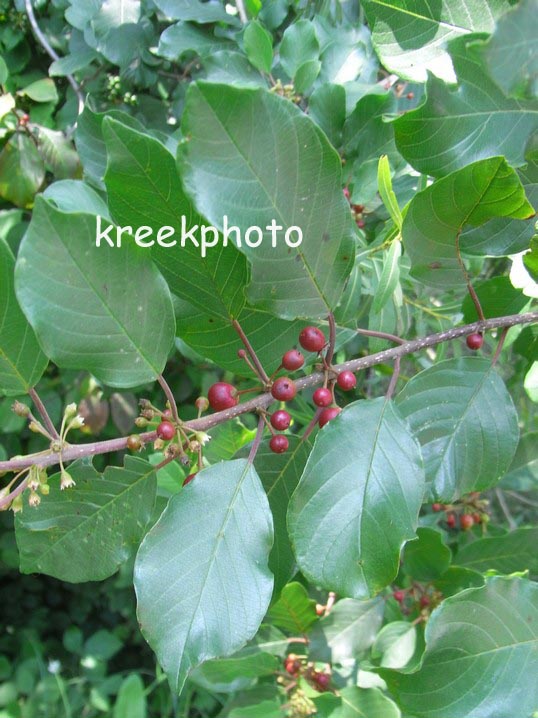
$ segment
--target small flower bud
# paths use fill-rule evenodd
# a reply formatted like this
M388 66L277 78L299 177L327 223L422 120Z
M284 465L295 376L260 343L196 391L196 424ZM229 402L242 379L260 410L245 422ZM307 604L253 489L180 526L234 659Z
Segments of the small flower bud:
M34 491L31 491L29 497L28 502L30 507L36 507L41 503L41 499L38 494Z
M84 419L81 415L77 415L71 420L70 424L70 428L73 429L81 429L84 424Z
M151 409L144 409L141 413L142 417L147 418L145 419L152 420L155 416L155 412Z
M22 494L19 494L18 496L14 498L12 502L10 507L14 514L15 513L16 513L23 510L23 503Z
M37 433L41 433L41 431L40 427L38 423L34 421L31 421L29 424L29 428L32 432Z
M209 406L209 402L207 398L202 396L196 399L195 404L196 408L201 412L204 412L208 410Z
M201 447L201 446L200 442L196 440L189 441L188 450L191 452L195 453L199 451Z
M166 458L176 458L179 456L180 452L180 447L175 443L170 443L166 448L164 453Z
M201 446L203 446L211 440L211 436L205 432L201 431L197 431L196 433L195 431L195 439L199 442Z
M142 398L142 399L139 400L139 405L141 408L142 409L150 409L151 407L151 402L147 399Z
M74 417L77 413L77 404L73 402L66 406L64 412L64 417L66 421L68 421Z
M71 488L76 485L76 484L71 475L64 469L61 473L60 487L61 491L66 489Z
M163 449L165 444L165 443L162 439L158 438L153 442L153 447L155 451L159 451Z
M28 417L30 411L28 406L19 401L15 401L12 405L12 411L16 414L21 417Z
M135 419L135 425L139 428L146 428L148 425L148 421L145 417L140 416Z
M48 483L44 483L42 484L41 484L39 489L42 495L46 496L49 495L50 491L50 487Z

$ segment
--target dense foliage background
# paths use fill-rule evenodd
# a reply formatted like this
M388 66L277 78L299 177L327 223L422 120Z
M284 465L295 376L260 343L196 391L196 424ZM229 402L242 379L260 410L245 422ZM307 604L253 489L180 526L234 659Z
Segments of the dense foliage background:
M538 200L538 6L536 0L0 0L0 718L112 717L529 718L538 714L538 238L533 217ZM271 453L267 430L251 467L247 461L258 423L256 413L240 413L229 421L204 412L196 430L207 429L204 470L184 487L185 477L198 468L198 445L189 444L190 467L155 442L158 420L146 402L164 412L163 373L184 422L196 421L200 398L216 380L250 391L261 384L239 354L238 322L269 375L277 370L285 351L298 346L299 331L314 323L327 337L334 316L336 334L332 364L363 360L356 387L334 398L345 411L321 430L312 420L317 354L307 352L301 389L286 407L292 418L288 452ZM122 225L179 226L185 214L190 224L222 225L224 215L243 230L275 219L306 234L301 248L95 248L95 215ZM85 424L69 432L70 445L114 441L69 465L76 486L62 491L57 446L47 476L10 501L16 458L44 451L28 463L46 463L50 444L13 402L26 404L39 419L39 396L56 428L73 402ZM125 437L144 431L144 448L125 453ZM465 334L486 331L479 353L465 345ZM403 342L448 330L449 334L409 348ZM401 354L371 360L371 354L402 344ZM453 327L512 316L451 334ZM189 440L203 444L205 433L189 433Z

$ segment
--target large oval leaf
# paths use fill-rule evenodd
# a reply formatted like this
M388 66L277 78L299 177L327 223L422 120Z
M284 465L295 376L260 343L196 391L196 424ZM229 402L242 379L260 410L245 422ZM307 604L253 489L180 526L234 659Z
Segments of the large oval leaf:
M498 536L484 537L462 547L458 552L454 562L458 565L483 573L489 570L493 570L505 574L509 574L519 571L529 571L530 577L534 579L538 578L538 556L536 550L538 542L538 528L532 527L522 527L506 534Z
M108 466L102 477L91 465L80 462L69 467L69 471L76 483L75 487L64 491L60 490L58 473L50 479L50 494L42 498L40 506L33 508L28 506L16 517L16 537L20 555L20 568L23 573L44 573L65 581L78 582L103 580L114 573L133 553L141 539L152 513L156 490L156 478L153 467L143 459L126 456L124 468Z
M239 227L243 236L242 248L252 264L252 282L248 291L249 300L260 307L286 318L324 316L337 305L346 279L353 265L354 246L349 208L341 191L341 159L316 125L290 102L264 90L240 88L206 83L197 83L190 86L181 127L187 141L180 145L178 160L186 188L201 213L221 230L226 216L229 224ZM302 244L293 250L284 243L284 231L293 226L299 226L304 234ZM263 228L263 243L253 248L247 247L244 241L246 230L252 226ZM271 236L264 228L274 221L284 229L278 233L276 247L272 247Z
M15 260L7 244L0 237L0 394L14 396L25 393L37 383L46 368L48 361L46 357L42 352L32 330L19 306L15 295L13 275Z
M508 469L517 447L519 436L517 416L513 402L502 380L495 371L488 360L474 357L465 357L441 362L413 377L398 396L396 402L401 413L406 419L421 444L431 494L434 499L449 502L468 492L485 490L495 484Z
M535 678L538 671L538 585L522 579L509 579L497 577L488 580L484 587L470 589L445 600L431 616L426 629L426 649L420 671L407 675L387 670L380 671L402 708L418 718L526 718L533 715L538 703L538 683Z
M380 398L372 401L361 401L350 405L332 422L318 434L314 447L290 504L288 523L298 562L303 573L313 582L341 595L362 598L374 595L387 585L397 574L401 547L405 541L414 537L424 490L424 473L419 446L392 403Z
M63 213L42 198L38 198L30 226L20 248L15 271L16 296L49 357L60 367L86 370L113 387L131 387L154 379L163 369L174 340L175 326L171 296L165 281L153 265L147 252L124 240L121 248L96 247L96 217L88 214ZM131 288L127 289L126 277Z
M155 652L174 689L180 692L190 671L205 660L233 653L256 633L268 607L274 582L268 568L268 558L273 539L273 528L268 501L256 471L244 458L215 465L201 472L187 488L172 498L158 521L145 537L136 559L134 580L138 601L138 614L142 632Z

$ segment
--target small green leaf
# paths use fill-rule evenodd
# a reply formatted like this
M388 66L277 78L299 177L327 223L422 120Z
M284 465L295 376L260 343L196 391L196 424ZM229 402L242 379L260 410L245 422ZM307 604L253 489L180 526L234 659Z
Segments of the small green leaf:
M468 588L472 588L479 587L484 585L484 577L479 573L470 569L458 566L450 566L439 578L434 581L435 588L446 598L454 595Z
M313 24L310 20L300 20L290 25L285 31L279 49L280 62L288 76L293 80L303 64L310 61L318 61L320 48Z
M378 187L381 198L392 220L401 233L402 228L403 218L392 185L392 181L389 161L387 155L383 155L379 158L378 169Z
M144 683L138 674L134 673L127 676L121 684L114 706L112 718L146 718L147 714L147 704Z
M426 626L426 651L419 671L407 675L385 669L379 670L401 708L417 718L467 718L471 716L531 716L538 706L538 685L534 679L538 669L538 585L519 578L508 579L497 577L489 579L484 587L469 589L447 599L434 611Z
M403 557L403 566L405 573L418 581L429 581L439 578L449 567L451 560L451 551L444 543L441 533L434 529L425 527L417 529L418 540L408 542L405 547Z
M398 240L393 240L384 259L382 272L374 295L371 311L376 314L380 312L385 306L398 286L400 277L400 270L399 263L401 256L401 242Z
M523 263L529 274L535 282L538 282L538 235L534 235L531 239L529 251L524 254L523 259Z
M404 667L409 671L409 664L419 649L423 648L419 639L417 628L411 623L407 621L394 621L385 625L378 634L372 648L371 654L373 659L379 662L382 667L388 668L403 669Z
M16 535L20 556L20 565L22 573L44 573L64 581L77 582L102 580L111 575L134 553L141 539L152 512L155 498L156 478L152 466L142 459L126 456L123 468L108 466L102 476L90 465L78 462L69 467L69 472L76 483L75 487L61 491L59 485L60 473L50 478L50 494L42 498L40 505L36 507L27 506L16 516Z
M262 72L269 73L271 70L273 57L272 36L257 20L253 20L247 26L244 31L243 40L246 53L249 60L252 65Z
M531 580L538 578L538 557L536 553L536 546L538 542L538 528L523 527L501 536L484 537L462 547L458 552L454 560L455 564L468 568L481 573L491 570L504 574L509 574L521 571L529 571Z
M340 694L343 705L330 714L329 718L401 718L401 714L399 709L393 701L376 688L360 688L356 686L351 686L342 690Z
M312 625L317 620L316 607L316 601L309 598L306 590L303 585L296 582L292 582L284 587L278 600L271 608L268 614L268 619L276 626L294 635L300 635L306 633Z
M41 186L45 177L45 164L34 143L26 134L18 132L13 135L4 146L0 154L0 196L19 207L28 207L32 205L36 193Z
M53 80L49 78L43 78L32 83L19 91L19 94L24 95L36 102L44 103L49 102L58 103L59 97Z

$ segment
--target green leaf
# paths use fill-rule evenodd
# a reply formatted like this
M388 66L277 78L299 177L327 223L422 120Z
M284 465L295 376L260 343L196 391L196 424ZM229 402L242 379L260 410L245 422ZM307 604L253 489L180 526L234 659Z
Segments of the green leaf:
M238 316L245 302L244 287L247 281L247 262L243 255L232 245L225 248L221 245L207 250L207 256L203 257L199 248L189 238L181 245L182 226L187 231L206 223L195 211L183 190L173 157L159 141L111 119L105 119L103 129L108 156L108 162L105 180L111 213L118 224L136 227L149 226L154 232L146 241L156 240L159 227L172 227L176 234L165 242L177 240L177 246L169 247L162 246L156 241L151 250L151 256L167 281L172 292L210 315L230 319ZM200 230L195 235L200 241Z
M503 155L509 164L516 166L524 164L524 153L529 137L538 127L538 102L507 98L489 76L482 66L476 46L471 39L465 37L452 42L450 49L459 84L457 91L432 75L428 80L426 101L420 107L401 116L394 123L396 142L399 151L414 168L423 173L435 176L446 175L472 162L496 155Z
M59 485L60 473L50 478L50 494L42 498L41 504L34 508L28 506L16 516L16 535L20 556L20 568L23 573L42 573L73 583L102 580L111 575L133 554L142 538L153 509L156 487L156 478L152 466L142 459L127 456L123 467L108 466L102 476L90 464L78 462L69 467L69 472L76 483L75 487L62 491Z
M328 615L323 618L315 625L310 634L309 655L310 660L345 664L350 661L355 661L362 657L373 643L382 623L384 610L384 600L379 597L365 601L360 601L352 599L341 599L334 606Z
M386 696L377 688L360 688L355 686L351 686L340 691L342 705L330 714L329 718L401 718L401 713L395 703Z
M284 230L277 232L277 247L271 247L271 232L265 230L261 246L248 248L243 241L242 250L252 263L252 283L247 291L252 304L285 318L325 316L331 307L336 306L353 262L354 254L350 212L341 190L340 159L315 124L289 101L264 91L194 82L189 88L183 120L183 132L190 139L179 147L179 163L185 186L200 211L220 230L226 215L230 226L239 226L243 239L247 229L253 226L264 228L274 222ZM293 250L284 243L284 232L295 226L300 227L304 236L301 245ZM295 229L290 235L290 241L296 242L298 233ZM252 117L256 117L257 125L253 135Z
M185 490L172 497L160 518L144 539L136 559L134 580L138 601L138 616L142 631L168 676L173 689L179 693L192 669L207 659L229 655L239 648L256 633L267 609L272 593L273 581L267 565L273 538L272 522L267 499L255 470L246 460L233 460L204 469Z
M141 13L141 0L104 0L100 5L98 11L93 15L91 23L93 30L98 37L105 36L113 29L121 26L125 24L135 24L139 21Z
M538 457L536 453L536 447L538 444L538 432L528 432L522 436L513 460L506 474L501 483L501 487L521 491L532 490L538 488Z
M64 133L58 131L54 131L44 127L40 127L37 136L37 142L40 153L46 164L48 170L54 174L56 179L74 178L81 175L81 170L78 156L70 140L65 137Z
M217 37L210 31L195 26L179 20L176 24L167 27L160 37L157 55L173 62L179 61L185 53L190 51L194 52L203 58L221 50L234 50L237 46L225 38Z
M112 718L146 718L147 714L147 704L144 683L138 674L134 673L127 676L121 684L114 706Z
M249 23L245 29L243 37L244 48L250 63L255 67L262 72L269 73L271 70L273 57L272 36L258 21L254 20Z
M378 187L381 198L393 222L401 233L402 228L403 218L392 185L389 160L387 155L383 155L379 158L378 169Z
M314 27L311 21L304 19L296 22L292 24L285 30L279 50L280 63L290 78L294 79L300 67L305 63L309 61L317 61L319 56L320 49L319 44Z
M538 282L538 235L536 235L531 238L529 251L524 254L523 261L525 268L531 277L536 282Z
M9 76L9 71L5 61L3 58L0 58L0 85L4 85Z
M124 240L122 248L96 247L96 217L86 214L62 213L42 198L38 198L29 228L20 248L15 271L17 296L46 353L59 367L88 370L109 386L128 387L152 380L162 371L173 343L175 329L172 303L167 285L152 264L147 252ZM126 292L124 279L128 276L136 292Z
M346 153L346 158L354 159L354 166L357 167L371 159L375 159L377 165L379 156L386 154L391 160L398 157L394 139L394 124L385 121L383 117L396 111L396 102L393 93L385 94L368 94L360 99L346 121L344 127L344 149Z
M234 708L229 714L229 718L282 718L282 712L281 705L276 701L266 700L257 704Z
M517 447L519 436L517 416L513 402L502 380L492 367L488 359L465 357L458 359L450 359L439 363L413 377L396 399L397 406L421 444L431 497L435 500L450 502L471 491L482 491L496 484L508 468Z
M509 277L505 276L498 276L481 282L475 283L474 288L486 317L490 318L520 313L529 302L529 298L511 284ZM463 323L472 323L479 319L472 299L468 293L462 302Z
M217 2L202 2L199 0L156 0L155 4L168 19L186 21L190 21L202 24L219 22L223 22L230 25L235 25L239 24L238 19L232 15L226 12L221 3Z
M400 278L400 272L399 263L401 256L401 242L398 240L393 240L384 259L382 272L374 294L371 311L377 314L384 308L398 286Z
M284 587L278 600L271 608L268 614L268 619L277 627L294 635L300 635L306 633L312 625L317 620L316 607L316 601L309 598L306 590L303 585L296 582L292 582Z
M385 625L378 634L372 648L371 655L374 660L379 661L382 667L389 668L401 669L405 667L409 670L409 664L418 650L423 649L419 640L417 629L418 628L408 621L394 621Z
M0 394L11 396L25 393L37 383L45 370L48 360L41 350L34 334L23 313L20 308L15 295L13 274L15 263L14 257L4 240L0 238Z
M110 659L120 651L123 646L123 644L116 635L104 629L97 631L88 638L83 647L83 654L87 656L105 661Z
M470 589L448 599L433 613L426 627L426 650L421 668L418 672L406 675L383 669L381 673L402 709L419 718L467 718L471 716L531 716L538 703L538 686L534 680L538 667L538 585L522 579L491 578L482 588Z
M334 147L340 147L342 143L342 132L346 116L346 96L343 86L335 84L325 83L314 90L309 99L309 115L319 126L323 130Z
M101 215L101 217L111 221L107 204L95 190L90 186L81 181L75 180L60 180L49 185L43 193L44 198L51 201L58 209L64 212L73 213L83 212L88 214Z
M43 103L49 102L58 103L59 97L55 85L52 79L48 78L44 78L31 83L20 91L19 94L29 97L32 101Z
M319 433L299 484L292 497L288 517L288 524L301 572L314 583L342 595L363 598L374 595L392 581L397 574L401 547L405 541L414 538L424 491L424 474L419 447L392 403L380 398L369 401L360 401L347 406L341 414Z
M425 527L417 529L418 539L407 543L404 550L403 559L403 567L405 572L417 581L426 582L440 577L449 567L451 560L451 550L444 544L442 534L434 529Z
M534 0L523 0L507 12L498 20L496 28L484 47L485 60L491 76L503 90L506 95L525 97L536 93L536 81L538 74L538 55L536 51L536 38L538 30L536 19L536 5Z
M317 60L310 60L299 66L295 75L294 82L294 88L297 93L302 94L306 93L310 88L320 73L321 67L321 62Z
M215 659L206 661L192 672L189 679L201 686L214 691L226 693L241 689L250 685L253 679L274 674L279 669L279 662L277 658L269 653L248 647L228 658Z
M469 568L481 573L491 570L504 574L509 574L521 571L529 571L531 580L538 578L538 557L536 553L536 547L538 540L538 528L523 527L501 536L485 537L477 540L460 548L454 561L457 565Z
M494 29L495 21L507 7L505 0L489 0L485 2L473 0L443 0L433 3L422 0L364 0L364 8L372 33L372 40L378 56L387 70L407 79L422 82L427 80L427 70L450 82L454 81L454 74L450 58L446 51L446 44L454 38L473 32L490 32Z
M439 180L415 196L409 206L403 223L402 234L405 248L411 259L412 265L411 275L425 283L446 286L464 285L465 279L457 258L456 243L458 235L466 225L478 226L492 218L501 216L519 219L526 219L535 213L525 196L525 192L517 175L501 156L473 163Z
M203 59L206 79L211 82L231 85L251 87L266 87L267 84L262 75L249 62L243 53L226 50L221 50L213 53Z
M435 588L442 593L445 598L452 596L468 588L472 588L479 587L484 585L484 577L479 573L473 570L467 568L456 566L450 566L439 578L434 581Z
M13 135L4 146L0 154L0 196L17 206L24 207L29 207L33 202L35 194L39 189L45 177L45 165L32 139L22 133L18 132Z

